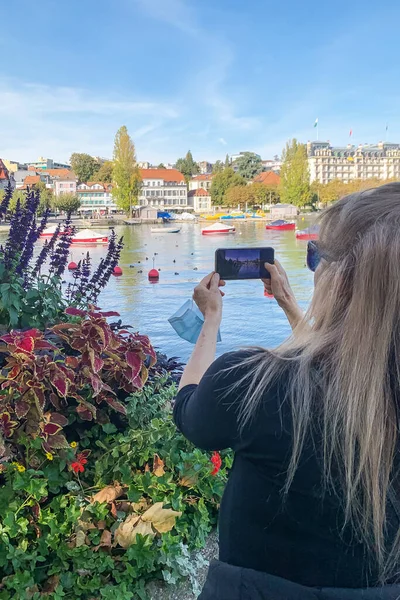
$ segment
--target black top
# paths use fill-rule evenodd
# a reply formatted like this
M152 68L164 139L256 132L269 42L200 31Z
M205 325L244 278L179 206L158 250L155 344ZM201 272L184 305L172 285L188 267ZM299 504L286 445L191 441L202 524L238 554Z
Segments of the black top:
M220 560L233 565L262 571L308 586L357 588L376 585L377 573L375 566L366 558L365 546L355 542L349 527L342 531L343 513L340 500L336 494L322 493L321 488L322 473L317 440L307 439L293 483L283 503L282 492L292 445L290 399L285 399L287 378L283 377L266 391L251 423L240 433L238 423L238 410L246 391L242 386L227 395L226 390L243 375L243 367L239 366L232 371L223 370L237 364L249 355L247 350L223 355L213 363L199 384L185 386L178 394L174 410L174 418L178 428L195 445L205 450L233 449L236 455L222 501L219 520Z

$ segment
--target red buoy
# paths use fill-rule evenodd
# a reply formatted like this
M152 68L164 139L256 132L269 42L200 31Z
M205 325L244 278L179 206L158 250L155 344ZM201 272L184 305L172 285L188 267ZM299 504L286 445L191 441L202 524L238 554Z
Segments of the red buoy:
M78 267L78 265L74 262L73 261L68 264L68 270L76 270Z
M159 272L155 269L154 268L149 271L148 276L149 281L153 281L154 282L159 280Z
M116 276L121 276L123 273L122 269L118 265L114 267L113 274Z
M274 295L273 294L269 294L264 288L264 296L270 298L274 298Z

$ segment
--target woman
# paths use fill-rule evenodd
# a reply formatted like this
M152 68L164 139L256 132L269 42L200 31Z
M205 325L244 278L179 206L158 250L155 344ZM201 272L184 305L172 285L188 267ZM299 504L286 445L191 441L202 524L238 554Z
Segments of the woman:
M201 600L331 599L400 599L400 585L396 584L400 563L400 487L397 462L400 367L400 182L345 197L322 214L319 242L308 246L308 264L315 272L315 292L308 312L303 316L296 303L285 274L278 262L267 267L272 279L264 284L287 314L295 334L274 351L258 348L229 353L214 361L217 335L222 313L222 296L217 273L205 278L196 289L193 297L205 316L203 330L182 378L174 410L177 426L190 441L206 450L234 449L235 459L221 505L219 526L220 560L212 563Z

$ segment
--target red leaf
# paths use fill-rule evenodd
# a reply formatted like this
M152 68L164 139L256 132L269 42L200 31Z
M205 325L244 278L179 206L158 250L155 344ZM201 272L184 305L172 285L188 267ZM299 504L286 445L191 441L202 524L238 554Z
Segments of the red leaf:
M97 396L100 392L102 389L102 381L97 375L90 373L89 377L90 377L91 384L93 388L93 397Z
M68 381L60 376L55 376L52 380L51 382L58 392L62 397L66 397L68 390Z
M79 365L79 361L77 357L69 356L67 356L65 360L65 364L69 367L76 369Z
M56 394L52 393L50 395L50 401L57 410L60 410L60 404L59 399Z
M30 407L30 403L20 399L15 402L15 406L14 406L17 417L20 419L26 416L29 411Z
M127 364L131 367L131 374L129 378L130 382L131 381L136 378L140 371L142 366L142 360L138 354L139 353L127 351L125 355L126 360Z
M116 400L112 398L107 397L103 399L105 400L104 401L115 410L120 413L124 415L126 415L126 408L123 404Z
M94 356L92 359L92 367L96 374L97 373L103 368L104 364L104 362L100 357Z
M50 421L53 423L60 425L62 427L68 425L68 419L63 415L55 413L51 413Z
M23 350L30 353L33 352L35 343L34 344L34 339L31 337L25 337L17 343L17 347L19 350Z
M54 345L44 340L36 340L35 343L35 350L41 349L56 350L57 350L57 347Z
M100 312L100 315L105 318L116 316L120 316L120 313L119 313L115 311L107 311L105 312Z
M68 448L69 444L63 434L57 434L52 436L47 440L48 445L53 449L57 449Z
M87 315L88 314L86 311L78 309L74 307L70 307L65 310L65 314L73 316L81 316L83 317Z
M87 449L88 450L83 450L82 452L78 453L77 458L78 461L86 460L90 455L91 454L91 450Z
M76 411L81 419L83 420L90 421L96 416L96 411L95 407L90 407L94 410L91 410L87 407L81 404L79 404L76 409Z
M19 374L21 370L21 367L18 365L16 365L8 372L7 377L8 379L12 379L16 378Z
M43 333L37 329L30 329L23 332L23 334L24 337L31 337L35 339L40 339L43 337Z
M44 433L48 435L52 436L56 434L60 431L61 431L62 427L55 423L48 423L44 426L43 431Z

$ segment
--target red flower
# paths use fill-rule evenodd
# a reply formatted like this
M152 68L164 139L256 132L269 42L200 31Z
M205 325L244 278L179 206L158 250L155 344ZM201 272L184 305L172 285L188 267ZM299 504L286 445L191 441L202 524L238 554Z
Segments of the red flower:
M78 454L75 462L71 463L71 469L76 473L84 472L85 468L84 465L88 463L86 456L88 456L88 451L84 451L80 453L78 453Z
M220 454L216 451L214 451L212 457L211 456L211 461L214 466L213 471L212 469L211 475L214 476L218 473L222 465L222 460Z

